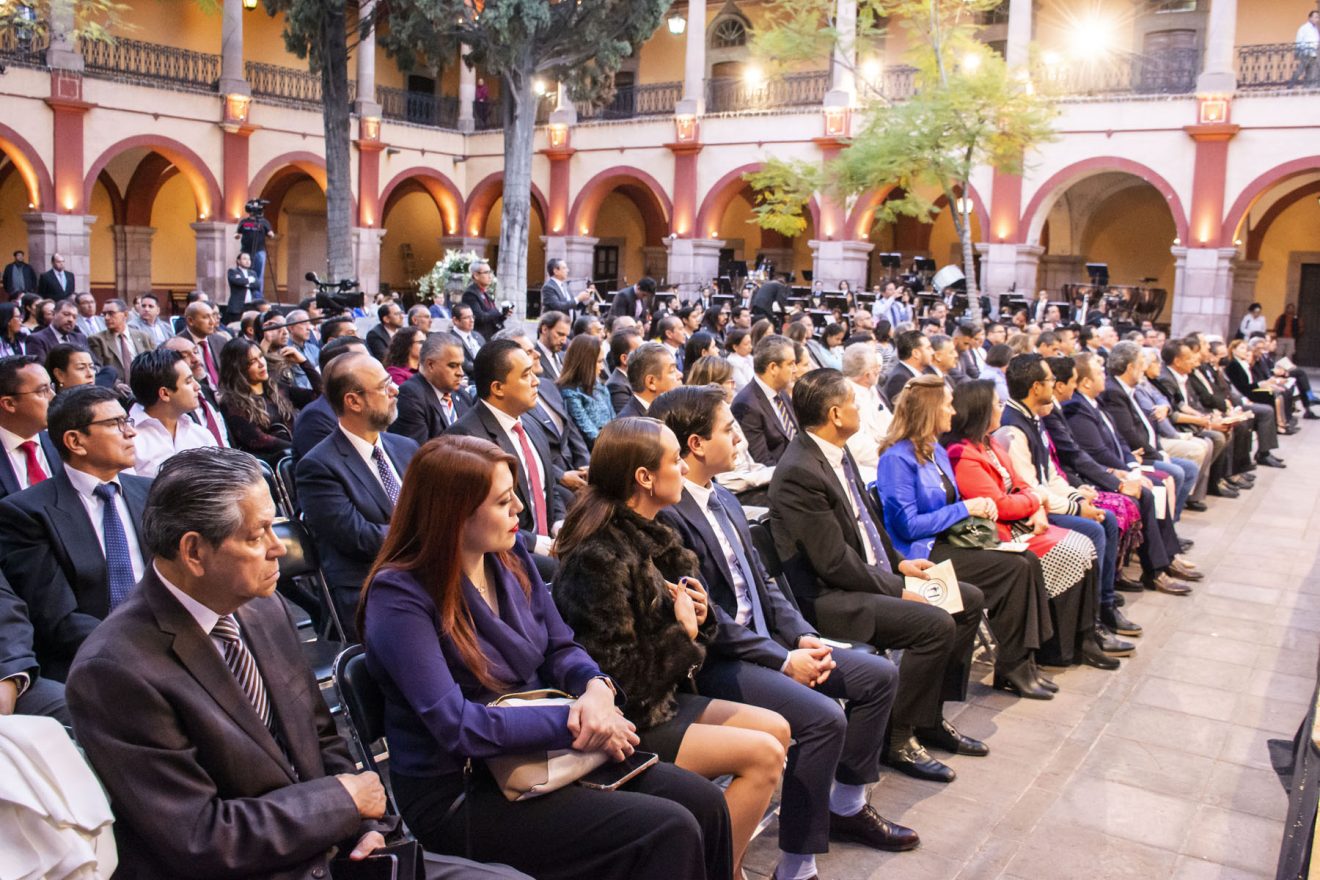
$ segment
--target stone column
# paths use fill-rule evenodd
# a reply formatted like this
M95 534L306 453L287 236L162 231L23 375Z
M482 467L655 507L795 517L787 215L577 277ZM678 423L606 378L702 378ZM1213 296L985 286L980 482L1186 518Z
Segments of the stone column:
M1193 331L1211 333L1227 334L1230 328L1233 300L1233 274L1232 261L1237 253L1236 248L1200 248L1172 247L1175 258L1175 276L1172 308L1171 331L1173 335L1184 335Z
M1028 60L1029 45L1032 37L1033 25L1033 0L1010 0L1007 30L1006 61L1010 67L1018 67L1026 64Z
M678 115L700 115L704 113L705 105L706 29L706 0L689 0L684 72L684 86L682 99L675 110Z
M152 284L152 239L157 229L151 227L137 226L111 225L111 230L115 246L115 282L116 294L130 304L136 295L150 291Z
M1233 277L1232 286L1232 308L1229 329L1234 331L1247 311L1249 305L1256 300L1256 283L1263 264L1259 261L1237 259L1233 261L1232 268Z
M385 230L375 227L354 227L351 231L353 258L353 272L360 289L364 294L368 303L380 287L380 263L381 241Z
M359 43L357 53L357 97L354 106L359 116L380 118L381 109L376 97L376 43L374 27ZM362 0L359 4L359 31L364 24L372 18L376 0Z
M1236 0L1211 0L1208 16L1203 69L1197 80L1196 89L1198 95L1216 94L1231 95L1236 89L1237 83L1233 67L1237 4Z
M578 120L575 105L569 95L567 87L562 82L557 85L556 108L551 113L549 119L550 124L557 125L574 126Z
M852 97L855 93L857 0L837 0L835 26L837 37L832 59L831 90Z
M981 256L981 290L991 297L992 305L997 315L1001 296L1013 290L1032 298L1037 287L1037 278L1044 248L1036 245L992 243L981 243L974 245Z
M459 73L459 98L458 129L463 132L471 132L475 129L474 106L476 90L476 70L462 60L462 55L468 51L468 47L464 46L460 48Z
M827 290L836 289L839 281L847 280L853 290L865 289L866 275L870 252L875 247L872 243L864 241L809 240L813 255L813 280L823 280Z
M75 0L54 0L50 3L49 46L46 53L46 65L53 71L69 71L81 73L84 68L84 61L77 43Z
M242 0L224 0L222 14L221 63L221 72L218 91L222 95L250 95L250 88L245 78L244 57L243 7Z
M564 259L567 263L571 291L577 293L585 287L586 280L592 277L594 258L594 249L601 239L591 236L557 235L559 236L542 236L540 239L544 246L547 263L550 259ZM538 268L529 266L529 286L535 286Z
M668 253L667 284L688 285L707 283L718 275L719 267L719 252L726 242L716 239L680 238L667 238L664 243Z
M203 221L190 224L196 238L195 264L196 268L196 289L206 292L213 303L228 302L228 289L226 274L232 263L229 257L229 244L233 231L230 224L212 221ZM273 285L266 289L273 293Z
M58 214L51 212L36 212L22 215L28 230L28 252L31 265L40 273L50 268L50 257L57 252L64 257L65 269L75 275L75 292L90 292L90 228L97 218L93 215L73 214Z

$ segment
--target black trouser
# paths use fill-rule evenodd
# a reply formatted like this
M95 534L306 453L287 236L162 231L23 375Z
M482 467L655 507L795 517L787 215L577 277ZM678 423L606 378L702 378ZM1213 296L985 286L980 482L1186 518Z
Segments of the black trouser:
M1137 550L1143 574L1148 575L1158 574L1172 562L1172 557L1180 552L1170 510L1166 510L1166 518L1157 519L1153 492L1143 487L1138 502L1143 524L1143 541ZM1173 499L1169 498L1167 506L1171 507Z
M936 728L942 720L942 703L946 700L961 700L965 697L972 650L985 599L980 589L968 583L960 583L964 610L951 617L946 611L929 605L875 593L830 589L815 597L814 608L817 625L832 638L868 643L880 650L904 648L896 697L891 713L891 726L906 728Z
M67 727L72 727L72 722L66 706L64 683L38 676L17 700L14 714L23 715L52 717Z
M1251 451L1252 425L1245 422L1240 422L1233 425L1230 435L1227 439L1232 445L1232 462L1231 469L1234 476L1251 470L1253 466Z
M527 801L508 802L482 764L474 770L471 787L464 804L446 821L449 806L463 792L459 777L419 778L390 774L393 789L406 823L426 850L508 865L543 880L590 878L594 880L676 880L682 878L721 880L732 877L732 850L730 821L722 791L711 782L671 764L657 764L615 792L592 790L575 784Z
M1256 435L1257 445L1256 455L1262 456L1278 447L1278 428L1275 408L1271 405L1247 401L1243 408L1254 415L1254 431Z
M832 654L837 665L823 685L813 688L798 683L780 671L737 660L709 659L696 677L699 692L705 696L741 702L778 712L789 722L794 743L789 751L783 782L779 827L779 849L796 854L824 853L829 850L829 799L832 781L860 786L879 780L879 762L887 724L898 686L898 669L885 657L839 648ZM846 710L839 707L836 698L847 700Z
M985 606L998 648L996 665L1003 671L1011 670L1049 640L1053 631L1048 610L1048 599L1039 562L1033 553L1011 553L985 549L959 547L937 540L931 549L930 557L935 563L950 559L958 576L976 584L985 598Z

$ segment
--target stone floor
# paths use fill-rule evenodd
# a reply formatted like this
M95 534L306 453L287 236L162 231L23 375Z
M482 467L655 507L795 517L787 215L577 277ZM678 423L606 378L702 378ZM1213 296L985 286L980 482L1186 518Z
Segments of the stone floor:
M947 713L961 731L987 740L993 751L987 759L953 757L959 779L945 787L885 771L870 800L882 814L919 830L923 845L913 853L887 854L852 845L836 845L818 863L822 879L899 878L906 880L1100 880L1168 878L1179 880L1234 880L1274 876L1287 800L1270 762L1267 739L1290 739L1309 708L1320 640L1320 572L1314 535L1320 528L1320 469L1307 466L1320 451L1320 423L1306 422L1302 433L1281 439L1287 470L1259 469L1257 487L1236 500L1211 498L1208 513L1186 513L1179 532L1197 543L1190 556L1207 575L1189 599L1154 593L1128 594L1127 615L1146 629L1136 654L1114 673L1079 666L1055 676L1062 690L1052 702L1019 700L974 682L969 703L947 705ZM777 857L775 826L756 840L746 862L750 874L770 875Z

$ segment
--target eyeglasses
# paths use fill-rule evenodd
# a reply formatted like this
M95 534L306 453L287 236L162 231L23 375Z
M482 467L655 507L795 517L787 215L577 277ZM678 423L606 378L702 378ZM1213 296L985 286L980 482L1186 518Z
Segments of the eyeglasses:
M103 425L112 427L123 435L127 435L131 422L127 417L123 416L115 418L97 420L86 423L78 429L84 432L92 426Z
M46 383L46 384L30 390L12 392L1 396L15 397L30 394L34 394L43 397L53 397L56 391L52 383Z

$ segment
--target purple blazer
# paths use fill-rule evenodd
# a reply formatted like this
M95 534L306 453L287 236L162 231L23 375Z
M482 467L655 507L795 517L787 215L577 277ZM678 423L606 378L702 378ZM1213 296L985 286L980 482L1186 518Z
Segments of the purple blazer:
M573 637L525 549L513 548L532 585L530 600L522 591L510 570L500 568L498 580L499 612L497 617L465 576L462 587L474 621L478 645L487 659L491 676L509 685L497 694L481 684L467 668L452 640L441 632L439 612L425 589L411 573L386 570L377 574L366 596L364 640L367 666L385 696L385 733L390 745L391 770L410 777L435 777L460 771L466 759L540 750L569 748L573 739L567 728L568 707L501 709L486 706L501 693L552 687L580 696L590 680L603 672Z

